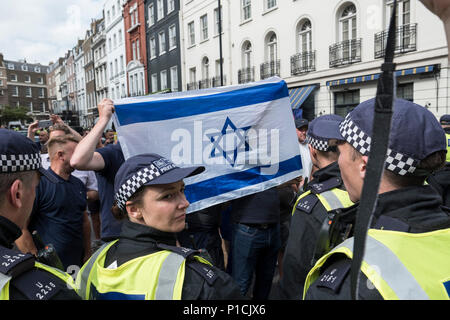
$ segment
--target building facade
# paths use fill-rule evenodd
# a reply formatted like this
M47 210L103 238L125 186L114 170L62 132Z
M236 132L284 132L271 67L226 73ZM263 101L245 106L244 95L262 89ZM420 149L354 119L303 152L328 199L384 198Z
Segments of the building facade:
M84 61L83 40L78 40L77 44L74 48L74 63L76 83L75 87L76 95L77 106L77 110L79 117L79 125L86 128L88 125L86 119L87 112L86 91L85 75L84 66Z
M292 105L297 115L310 119L323 114L335 113L344 116L358 104L376 95L377 80L383 60L388 25L393 2L389 0L316 1L312 0L294 1L267 0L261 1L242 0L230 2L232 12L240 13L231 15L232 83L242 83L248 80L260 80L276 75L284 79L289 86ZM425 8L419 1L399 0L398 6L396 38L397 90L397 96L411 100L426 107L437 116L448 113L448 71L447 48L442 22ZM244 73L250 76L241 77Z
M126 72L126 57L125 34L123 12L123 7L127 0L106 0L104 6L106 37L108 80L108 94L110 99L118 99L126 97L128 94L128 84Z
M125 37L126 59L126 68L128 80L128 95L133 96L140 96L148 93L147 68L146 32L145 21L145 7L144 0L128 0L124 5L123 10Z
M146 29L148 66L147 73L149 92L153 93L161 91L169 90L173 92L182 90L181 66L181 51L179 15L180 9L180 0L147 0L145 3L145 22Z
M230 77L232 64L231 57L231 48L232 44L230 18L232 13L230 3L233 1L221 1L221 17L219 14L218 1L214 0L194 0L192 1L183 1L181 16L183 29L182 51L183 77L184 89L190 90L221 86L223 77L223 85L232 84L232 78ZM219 33L220 26L218 22L221 22L221 33Z
M103 18L96 26L96 32L93 36L92 41L92 47L94 59L95 79L96 101L99 102L104 98L108 96L107 66L106 49L106 39L105 22Z
M7 82L8 80L7 75L6 66L3 59L3 55L4 54L0 53L0 109L1 109L5 106L9 105L8 97Z
M82 45L83 51L83 65L85 77L85 83L86 105L87 113L83 115L85 118L84 123L89 127L93 126L96 117L98 116L97 103L95 80L94 56L92 48L92 40L95 33L97 21L93 20L91 23L91 28L86 31L86 36Z
M48 118L49 110L47 92L46 76L48 72L48 67L40 64L31 64L26 62L26 60L16 61L5 61L7 76L8 98L8 102L10 106L22 106L27 108L30 112L30 116L36 119Z

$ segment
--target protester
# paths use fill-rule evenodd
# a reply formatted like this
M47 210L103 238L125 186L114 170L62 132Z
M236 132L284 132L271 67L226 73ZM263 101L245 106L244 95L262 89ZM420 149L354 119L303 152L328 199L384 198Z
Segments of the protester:
M114 106L112 100L108 99L104 99L98 104L99 116L99 120L92 129L77 146L71 160L71 166L78 170L94 170L97 175L98 187L100 202L100 211L101 239L104 241L117 238L120 233L122 223L113 217L110 210L113 203L113 195L114 179L119 168L124 161L124 157L120 145L120 141L116 144L110 144L103 148L96 149L96 148L106 126L109 122L114 111Z
M22 242L28 245L20 250L27 252L36 252L36 248L31 240L31 233L36 230L44 243L53 245L65 269L71 266L81 266L90 255L90 233L83 232L83 227L89 223L85 212L86 206L86 189L82 182L71 174L73 170L70 166L70 159L79 139L72 135L54 136L48 143L51 164L48 173L52 175L54 179L42 178L36 191L36 197L28 227L23 231Z
M245 296L249 290L254 274L255 278L252 299L257 300L266 300L269 296L275 271L278 252L281 246L280 231L280 206L278 193L276 188L272 188L265 191L239 198L231 201L232 209L231 215L233 224L232 237L232 275L239 285L242 295Z
M441 198L430 185L424 185L424 181L429 174L443 166L446 152L445 135L434 115L424 107L403 99L394 99L392 121L387 155L378 192L378 201L372 216L366 243L366 248L361 268L358 299L449 299L443 283L449 277L448 266L450 262L447 248L450 241L450 208L441 207ZM340 154L338 161L344 183L352 202L360 201L371 145L375 98L360 104L346 117L334 134L341 134L343 142L338 145ZM310 272L305 284L306 299L351 299L350 271L354 238L350 238L321 258Z
M307 137L312 163L319 170L314 172L312 181L308 184L307 191L300 195L295 203L286 251L283 259L282 272L283 276L280 281L278 299L301 299L303 294L303 286L309 271L314 265L316 260L329 251L330 242L329 237L330 221L329 217L336 215L336 210L353 205L344 187L337 161L339 155L337 147L337 139L342 137L334 135L333 127L337 127L343 118L337 115L324 115L313 120L309 126Z
M104 134L105 139L104 143L102 140L104 146L105 146L109 144L113 144L115 142L114 139L115 133L113 129L107 129Z
M67 274L49 266L36 262L32 255L13 249L13 244L21 235L21 229L25 228L31 212L35 198L35 190L39 183L40 174L53 178L41 166L38 146L21 134L8 129L0 129L0 267L0 300L79 300L78 296L73 289L73 282L71 277ZM41 291L36 286L38 282L48 290Z
M45 153L47 152L45 147L44 147L49 138L48 131L44 128L38 128L39 122L40 121L36 121L31 124L28 127L27 133L27 137L36 143L40 151L40 152ZM35 135L38 130L39 140L40 141L35 142L35 137Z
M306 135L308 128L309 123L307 119L295 119L296 132L298 138L300 153L302 164L303 172L301 186L305 181L309 181L313 167L309 153L308 145L306 139Z
M185 226L186 210L190 203L185 199L183 179L201 173L205 167L179 168L170 161L156 154L144 154L129 158L121 167L117 173L114 187L115 203L113 211L117 217L126 218L119 239L105 245L94 254L78 273L77 284L79 294L85 299L143 299L186 300L240 299L239 289L229 275L213 266L197 251L176 246L176 233L181 231Z

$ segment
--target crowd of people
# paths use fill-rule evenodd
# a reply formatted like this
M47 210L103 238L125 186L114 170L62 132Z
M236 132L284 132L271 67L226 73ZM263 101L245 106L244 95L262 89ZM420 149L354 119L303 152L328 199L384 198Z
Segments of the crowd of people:
M304 175L276 187L187 214L189 202L184 193L185 185L183 179L204 173L204 166L179 167L169 159L155 153L146 153L125 159L118 136L108 125L115 110L112 99L104 99L98 104L99 118L94 127L82 133L73 130L56 115L51 115L52 127L40 129L37 121L29 125L27 137L9 129L0 129L0 299L46 300L51 299L141 299L226 300L243 299L266 300L270 299L299 300L351 299L351 268L356 221L371 150L376 98L361 103L344 118L336 115L324 115L312 120L296 119L295 124ZM438 121L428 109L409 101L394 98L390 137L378 194L378 200L370 222L357 299L450 299L449 253L450 233L450 115L444 115ZM431 11L439 13L439 9L428 2ZM80 272L70 275L77 267Z

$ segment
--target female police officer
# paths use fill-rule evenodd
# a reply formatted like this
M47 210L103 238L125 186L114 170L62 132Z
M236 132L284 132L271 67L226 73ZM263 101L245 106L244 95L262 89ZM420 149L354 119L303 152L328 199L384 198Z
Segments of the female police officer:
M200 252L176 246L175 234L184 228L186 211L189 204L184 195L184 178L204 172L204 167L179 168L170 161L156 154L144 154L129 158L120 168L115 179L115 205L112 211L117 218L129 218L124 222L120 239L106 244L97 251L79 272L77 279L78 293L85 299L161 299L165 300L178 299L188 300L201 299L242 299L238 288L229 275L210 265L208 261L200 256Z

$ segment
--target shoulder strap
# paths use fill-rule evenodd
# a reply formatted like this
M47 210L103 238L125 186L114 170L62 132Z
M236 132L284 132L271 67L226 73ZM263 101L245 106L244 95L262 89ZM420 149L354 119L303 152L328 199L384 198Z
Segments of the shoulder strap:
M312 183L308 185L308 187L311 191L311 192L315 194L319 194L332 189L338 187L342 185L342 179L338 177L334 177L319 183Z
M0 294L4 287L8 284L10 280L28 270L31 270L34 266L35 261L34 257L30 254L24 254L18 251L10 249L0 246Z

